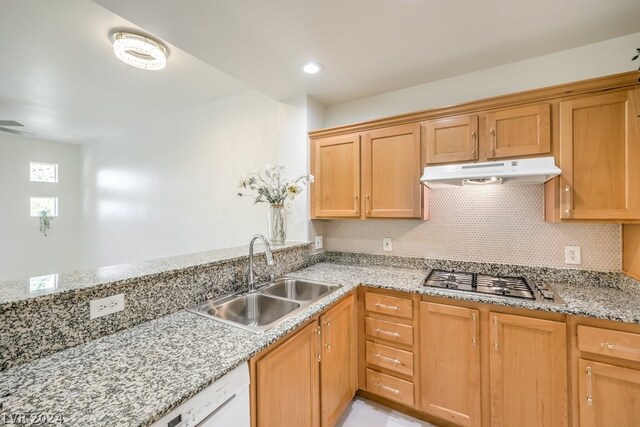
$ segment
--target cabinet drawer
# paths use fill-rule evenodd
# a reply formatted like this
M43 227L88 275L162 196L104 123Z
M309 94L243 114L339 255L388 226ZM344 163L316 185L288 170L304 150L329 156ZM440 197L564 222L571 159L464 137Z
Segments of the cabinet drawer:
M398 343L410 345L413 345L413 327L409 325L405 325L387 321L366 317L365 320L365 331L367 335L380 338Z
M411 319L413 316L413 301L410 299L396 297L370 292L365 292L365 309L368 311Z
M377 343L366 341L366 362L374 365L401 373L409 376L413 376L414 364L414 360L412 352L397 349Z
M616 331L605 329L579 325L577 329L578 341L578 347L580 351L598 354L628 360L640 362L640 334Z
M380 373L370 369L366 369L366 382L367 390L378 395L401 403L413 407L414 405L414 384L411 382L399 379L392 376Z

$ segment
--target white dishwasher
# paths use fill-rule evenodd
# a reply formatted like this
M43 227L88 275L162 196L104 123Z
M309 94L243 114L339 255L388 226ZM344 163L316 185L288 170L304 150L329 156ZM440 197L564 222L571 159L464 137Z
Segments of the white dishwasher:
M246 427L250 427L249 373L248 364L244 363L209 386L178 407L167 414L161 419L153 424L152 427Z

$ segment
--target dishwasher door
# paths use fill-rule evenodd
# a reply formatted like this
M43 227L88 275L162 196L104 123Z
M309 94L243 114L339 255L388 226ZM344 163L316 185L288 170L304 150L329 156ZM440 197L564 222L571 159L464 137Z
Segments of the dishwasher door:
M199 424L195 425L198 427L221 427L250 426L249 393L249 389L248 388L240 393L235 395L218 408Z
M164 416L151 427L250 427L249 373L248 364L244 363L239 366Z

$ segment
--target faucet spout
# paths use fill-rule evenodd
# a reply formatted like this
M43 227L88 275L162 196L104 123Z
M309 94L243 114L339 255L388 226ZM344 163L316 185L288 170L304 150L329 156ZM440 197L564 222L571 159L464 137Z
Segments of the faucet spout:
M250 242L249 249L249 258L247 280L248 291L251 292L255 291L256 287L256 281L254 269L254 244L257 239L259 239L263 241L265 245L265 250L266 262L267 266L273 266L274 264L273 256L271 246L268 240L261 234L257 234L253 236Z

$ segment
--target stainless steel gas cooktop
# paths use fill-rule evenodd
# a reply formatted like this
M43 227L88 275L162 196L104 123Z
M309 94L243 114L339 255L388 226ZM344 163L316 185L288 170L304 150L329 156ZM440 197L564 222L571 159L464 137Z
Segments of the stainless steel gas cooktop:
M432 270L425 282L425 286L443 288L454 290L480 294L486 294L504 297L523 299L546 303L564 304L564 302L556 292L547 284L543 282L532 282L522 277L498 276L477 273L437 270Z

